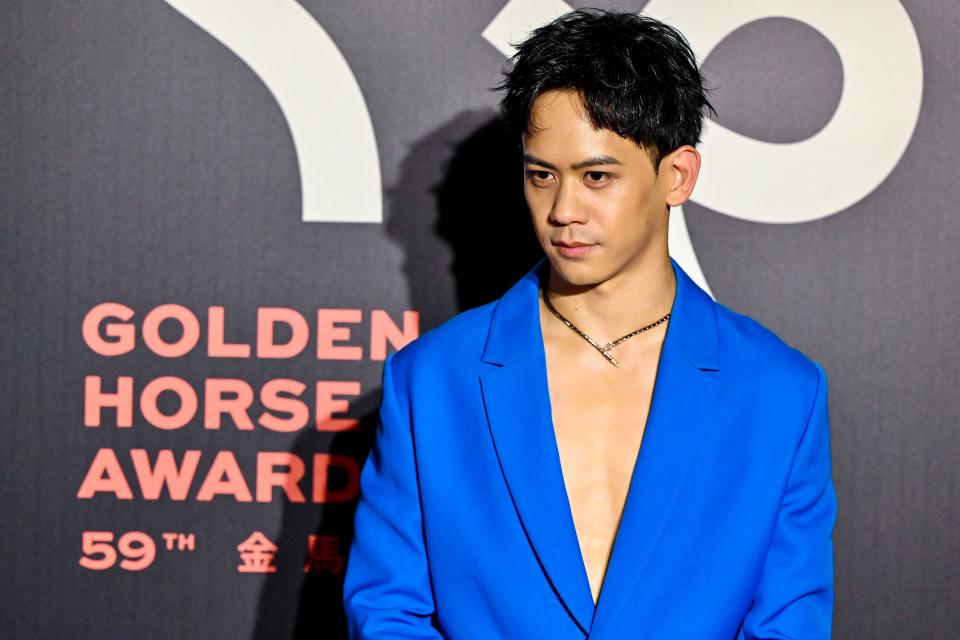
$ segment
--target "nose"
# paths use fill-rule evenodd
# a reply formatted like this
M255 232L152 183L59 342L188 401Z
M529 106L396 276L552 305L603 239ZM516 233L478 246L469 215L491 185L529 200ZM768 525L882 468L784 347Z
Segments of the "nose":
M584 222L586 217L576 192L576 185L569 181L561 181L555 192L555 198L551 209L549 218L552 223L559 225L567 225L576 222Z

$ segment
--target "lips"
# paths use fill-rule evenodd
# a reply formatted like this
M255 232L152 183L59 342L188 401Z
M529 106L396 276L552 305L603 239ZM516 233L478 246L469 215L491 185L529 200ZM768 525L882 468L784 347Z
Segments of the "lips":
M559 254L566 257L574 258L583 256L591 252L596 245L577 241L573 241L571 242L555 242L553 243L557 248Z

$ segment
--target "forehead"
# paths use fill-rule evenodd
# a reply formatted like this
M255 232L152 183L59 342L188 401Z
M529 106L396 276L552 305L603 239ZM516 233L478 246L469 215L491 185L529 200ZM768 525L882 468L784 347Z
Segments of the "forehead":
M597 129L590 121L586 108L577 92L569 90L551 90L538 96L531 107L528 131L523 136L524 149L548 160L576 162L584 157L595 155L611 155L625 162L647 158L640 146L630 139L622 136L609 129Z

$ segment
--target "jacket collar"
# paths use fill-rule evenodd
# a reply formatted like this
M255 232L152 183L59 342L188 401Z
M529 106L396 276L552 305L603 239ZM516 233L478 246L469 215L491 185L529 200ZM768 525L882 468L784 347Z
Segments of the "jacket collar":
M539 315L538 290L543 279L547 277L548 262L545 256L502 296L494 310L489 333L481 358L485 362L503 365L533 349L543 349ZM676 292L663 348L676 352L701 369L718 370L717 328L715 314L715 301L692 280L674 259L669 257L676 277Z

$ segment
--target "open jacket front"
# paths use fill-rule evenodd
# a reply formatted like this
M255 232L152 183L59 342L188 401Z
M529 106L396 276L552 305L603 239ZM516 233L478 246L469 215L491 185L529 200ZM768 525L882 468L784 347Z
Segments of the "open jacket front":
M554 433L538 307L538 286L548 267L544 257L499 300L460 314L386 358L383 374L383 395L375 442L360 476L360 497L345 577L344 602L352 638L396 638L602 640L639 637L646 640L829 639L833 601L833 530L837 506L831 471L826 377L823 368L752 319L713 301L673 260L677 290L661 354L647 425L597 606L593 602L565 487Z

